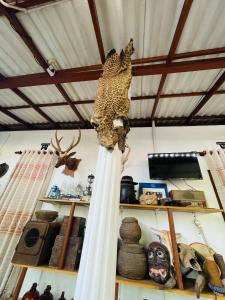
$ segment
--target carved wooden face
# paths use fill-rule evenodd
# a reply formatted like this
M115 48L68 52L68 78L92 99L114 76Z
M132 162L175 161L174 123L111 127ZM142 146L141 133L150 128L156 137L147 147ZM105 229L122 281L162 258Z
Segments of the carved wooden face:
M163 284L169 279L170 275L170 255L168 249L162 244L157 242L153 242L149 245L148 250L148 258L149 274L150 278L158 283Z

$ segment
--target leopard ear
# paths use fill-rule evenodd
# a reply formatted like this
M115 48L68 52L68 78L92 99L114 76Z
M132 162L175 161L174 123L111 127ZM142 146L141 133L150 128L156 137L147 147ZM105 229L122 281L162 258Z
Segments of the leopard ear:
M125 57L125 53L123 49L122 49L120 53L120 59L121 63L122 63Z
M112 55L116 53L116 51L117 50L113 49L111 50L110 50L106 57L106 60L112 56Z

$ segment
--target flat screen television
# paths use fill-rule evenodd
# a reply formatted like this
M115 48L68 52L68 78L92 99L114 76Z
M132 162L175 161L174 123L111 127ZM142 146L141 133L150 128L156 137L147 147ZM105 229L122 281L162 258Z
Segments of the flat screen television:
M202 179L201 171L199 165L197 156L195 152L183 152L181 153L154 153L148 154L148 158L150 177L152 179Z

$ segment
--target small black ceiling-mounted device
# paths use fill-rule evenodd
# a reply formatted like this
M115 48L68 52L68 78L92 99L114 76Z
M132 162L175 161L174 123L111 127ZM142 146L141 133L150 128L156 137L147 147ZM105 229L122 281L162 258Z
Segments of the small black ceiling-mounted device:
M41 143L41 150L47 150L50 144L51 143Z
M225 149L225 142L216 142L217 146L218 145L223 149Z

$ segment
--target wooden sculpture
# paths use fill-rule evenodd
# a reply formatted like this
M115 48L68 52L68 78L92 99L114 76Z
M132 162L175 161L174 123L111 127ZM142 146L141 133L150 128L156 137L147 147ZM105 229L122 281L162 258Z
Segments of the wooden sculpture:
M100 145L107 148L109 151L113 151L115 145L118 143L119 149L124 153L126 136L129 130L128 113L129 113L130 103L128 96L128 92L132 78L131 69L132 69L131 62L131 56L134 51L133 44L133 40L131 39L125 50L118 55L114 48L112 49L106 57L106 61L103 67L103 73L99 81L95 103L95 110L91 120L91 122L97 132Z
M69 147L64 151L62 150L60 146L60 142L62 141L63 137L58 138L57 131L55 133L55 138L56 144L55 146L51 138L51 143L52 147L56 150L56 154L58 155L58 160L55 166L57 168L61 166L65 165L65 167L63 171L63 174L73 177L74 177L74 173L77 169L81 160L73 157L71 157L77 153L75 152L69 152L78 145L80 141L81 137L81 131L79 128L79 135L77 140L75 143L75 136L73 139Z

